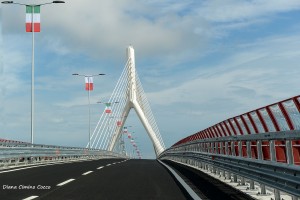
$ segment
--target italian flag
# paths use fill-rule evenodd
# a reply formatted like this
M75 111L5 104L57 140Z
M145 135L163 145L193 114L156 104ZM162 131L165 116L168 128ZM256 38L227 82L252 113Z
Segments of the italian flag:
M106 107L105 112L109 114L109 113L113 112L111 110L111 103L105 103Z
M93 90L93 77L85 77L85 90L89 91Z
M26 6L26 32L32 32L32 24L34 24L34 32L40 32L40 6Z

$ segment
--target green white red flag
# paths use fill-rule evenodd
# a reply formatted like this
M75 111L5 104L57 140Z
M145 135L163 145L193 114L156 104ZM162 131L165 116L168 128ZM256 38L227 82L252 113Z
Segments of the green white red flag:
M32 32L34 27L34 32L40 32L40 6L26 6L26 32Z
M85 79L85 90L90 91L94 90L93 89L93 77L86 76Z
M111 110L111 103L105 103L106 107L105 109L105 113L111 114L109 113L113 112Z

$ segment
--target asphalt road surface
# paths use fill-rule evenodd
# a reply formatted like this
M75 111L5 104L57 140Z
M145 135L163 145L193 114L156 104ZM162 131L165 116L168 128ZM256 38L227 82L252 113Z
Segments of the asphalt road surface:
M65 200L70 199L74 200L78 199L82 199L86 200L91 199L103 200L107 199L118 200L130 200L139 199L137 200L166 199L176 200L191 199L188 195L171 175L166 168L161 165L157 160L131 160L109 159L103 159L101 160L95 160L34 167L35 168L20 169L12 171L4 170L0 171L0 199L6 200L13 199L42 199L57 200L61 199Z

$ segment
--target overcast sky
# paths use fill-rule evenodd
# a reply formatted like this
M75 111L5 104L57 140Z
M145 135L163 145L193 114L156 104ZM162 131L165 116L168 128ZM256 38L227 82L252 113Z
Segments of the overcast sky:
M91 94L92 110L91 123L94 128L105 106L96 101L107 101L117 82L126 61L125 48L131 44L135 48L137 70L166 146L170 146L182 138L192 134L233 116L294 96L299 95L300 59L300 0L189 0L183 1L167 0L163 1L153 0L124 0L120 1L102 0L66 0L65 4L44 5L41 9L41 32L35 34L35 75L36 81L35 100L36 104L35 109L36 122L35 131L35 143L39 143L85 147L88 140L88 118L87 93L84 89L84 81L82 77L73 77L72 73L90 74L103 73L108 75L94 79L94 90ZM0 90L0 138L26 141L30 141L31 43L33 35L25 32L25 6L1 4L1 9ZM131 125L144 158L154 158L153 146L133 110L126 124ZM20 1L21 3L46 1Z

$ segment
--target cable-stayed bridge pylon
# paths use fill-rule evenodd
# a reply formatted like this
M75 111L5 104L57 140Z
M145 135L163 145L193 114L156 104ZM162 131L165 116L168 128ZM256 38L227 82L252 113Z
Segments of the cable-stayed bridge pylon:
M165 147L157 125L141 83L135 68L135 56L133 47L129 46L127 49L127 58L128 58L123 71L108 102L106 104L106 109L102 114L91 136L91 148L105 149L111 151L116 151L122 143L122 130L131 109L134 109L150 138L153 144L154 149L157 156L162 153Z

